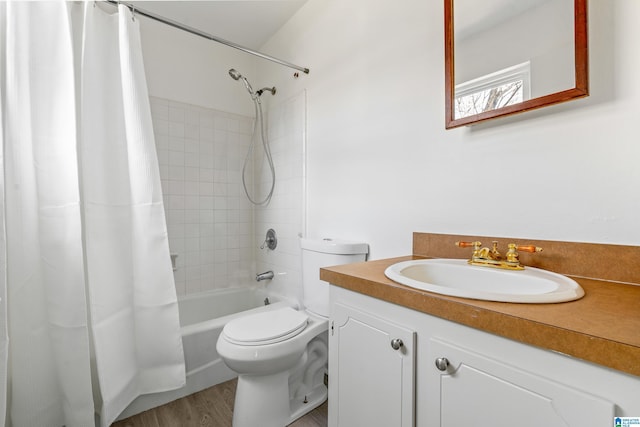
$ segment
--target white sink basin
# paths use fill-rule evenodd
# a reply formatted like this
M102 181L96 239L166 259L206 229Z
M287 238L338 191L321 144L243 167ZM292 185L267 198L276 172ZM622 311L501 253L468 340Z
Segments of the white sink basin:
M530 267L520 271L512 271L486 267L469 265L466 260L452 259L424 259L401 262L392 265L385 270L385 274L389 279L407 286L436 293L453 296L492 301L524 303L552 303L576 300L584 296L584 291L577 282L565 276L548 271Z

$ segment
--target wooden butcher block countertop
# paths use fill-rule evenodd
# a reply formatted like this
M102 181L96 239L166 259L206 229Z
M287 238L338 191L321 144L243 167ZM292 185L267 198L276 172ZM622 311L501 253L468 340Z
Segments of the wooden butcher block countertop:
M640 286L606 280L583 278L572 276L584 289L585 297L575 301L552 304L523 304L483 301L442 295L408 287L392 281L384 275L385 268L395 263L425 257L417 255L379 260L320 269L320 278L337 286L392 303L521 342L569 355L634 375L640 376Z

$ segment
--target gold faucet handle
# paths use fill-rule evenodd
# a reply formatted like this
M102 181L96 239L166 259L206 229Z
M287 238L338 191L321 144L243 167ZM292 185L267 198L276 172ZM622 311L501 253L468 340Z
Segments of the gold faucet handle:
M481 242L478 241L470 242L456 241L455 245L462 248L473 247L473 253L471 257L473 259L481 256Z
M478 241L472 242L457 241L456 243L455 241L455 245L462 248L471 247L478 248L481 246L481 242Z
M527 252L532 253L541 252L543 249L539 247L532 245L517 245L516 247L517 251L522 252Z

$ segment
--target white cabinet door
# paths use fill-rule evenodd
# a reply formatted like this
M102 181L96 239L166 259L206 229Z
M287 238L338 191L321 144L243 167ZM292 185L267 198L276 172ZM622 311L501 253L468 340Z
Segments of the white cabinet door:
M429 426L453 427L464 426L575 427L592 427L612 425L615 405L603 399L545 378L538 373L533 374L512 365L515 361L496 360L486 357L478 352L455 345L433 337L429 343L427 366L425 366L431 396L437 396L428 412ZM439 368L434 361L439 358Z
M329 335L330 356L329 361L329 425L335 427L410 427L414 426L414 388L415 332L409 330L377 317L340 304L333 304Z

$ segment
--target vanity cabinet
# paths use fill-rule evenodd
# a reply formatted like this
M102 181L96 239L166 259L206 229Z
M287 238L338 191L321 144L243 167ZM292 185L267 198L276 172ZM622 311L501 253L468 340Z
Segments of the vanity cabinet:
M331 399L329 407L329 426L351 427L355 426L380 427L414 427L415 332L376 315L368 314L347 305L334 303L332 309L329 332L329 343L330 349L329 364L330 368L329 387Z
M329 427L346 426L386 426L451 427L465 425L473 426L596 427L613 425L614 417L640 417L640 378L564 355L514 341L336 286L330 286L331 313L329 336ZM402 337L405 353L393 350L390 343L396 337Z

